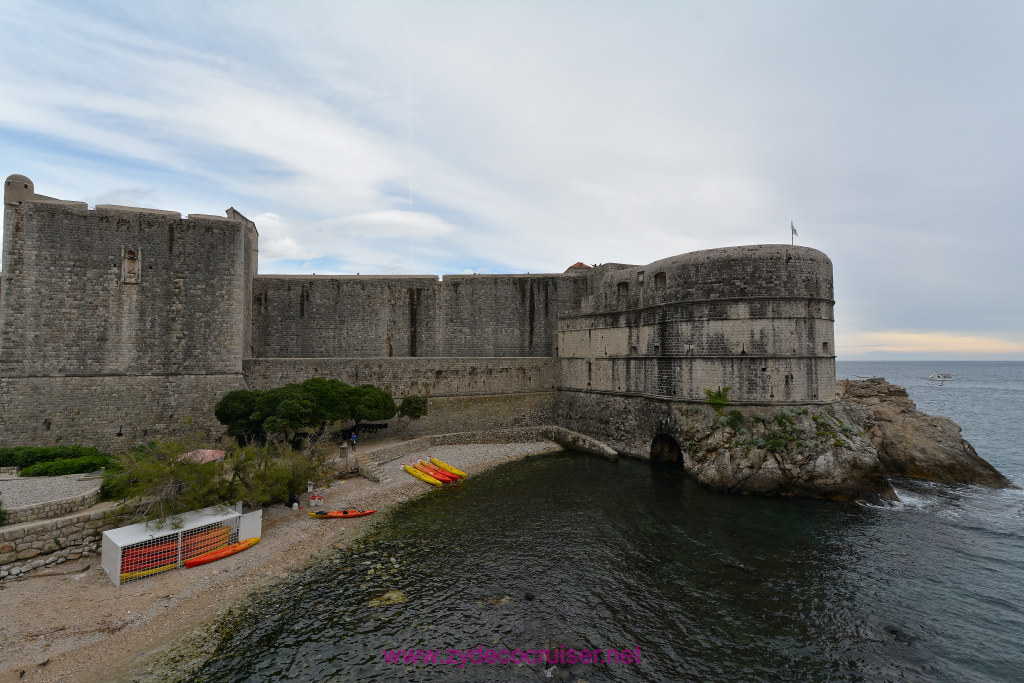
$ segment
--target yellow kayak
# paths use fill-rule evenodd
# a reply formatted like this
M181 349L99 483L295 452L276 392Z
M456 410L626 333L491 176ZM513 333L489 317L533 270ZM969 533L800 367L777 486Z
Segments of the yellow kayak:
M158 567L145 570L121 573L121 581L125 581L131 579L138 578L151 575L165 571L174 569L178 567L176 560L168 564Z
M429 459L433 464L442 469L452 473L462 478L469 476L466 473L436 458L432 457Z
M437 486L443 486L442 482L408 465L403 465L403 469L413 476L429 484Z

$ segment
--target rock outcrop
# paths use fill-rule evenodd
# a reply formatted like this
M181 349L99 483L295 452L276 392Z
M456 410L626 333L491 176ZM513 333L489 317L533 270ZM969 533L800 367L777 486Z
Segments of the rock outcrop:
M838 404L798 408L735 408L718 414L705 405L680 408L678 421L682 432L681 455L686 471L708 488L733 493L819 498L847 501L879 502L897 499L872 445L865 433Z
M863 380L838 380L837 388L840 407L855 415L856 422L868 434L885 474L938 482L974 484L1002 488L1014 485L978 454L968 441L962 438L961 427L949 419L920 412L903 387L891 384L880 377Z
M897 476L941 482L1007 487L1013 484L982 458L961 435L961 428L949 419L920 413L903 388L877 378L868 380L839 382L839 400L830 404L799 407L726 407L717 412L709 406L692 405L676 407L669 429L681 448L678 457L663 447L652 447L652 461L682 462L687 472L707 487L724 492L818 498L846 501L884 502L898 499L887 478Z

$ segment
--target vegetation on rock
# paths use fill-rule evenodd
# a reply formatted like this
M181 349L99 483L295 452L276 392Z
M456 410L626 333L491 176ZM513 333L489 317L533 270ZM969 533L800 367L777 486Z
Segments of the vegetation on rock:
M729 405L728 393L731 387L726 385L726 387L715 390L705 388L704 391L707 398L707 402L717 413L721 414L725 407Z

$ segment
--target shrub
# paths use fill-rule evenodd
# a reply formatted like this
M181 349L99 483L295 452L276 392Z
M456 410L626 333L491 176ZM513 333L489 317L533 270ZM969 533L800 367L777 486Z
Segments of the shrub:
M328 458L331 450L324 441L315 440L303 450L298 450L282 444L252 445L235 449L225 460L229 472L233 495L253 508L288 500L289 494L304 491L309 481L322 485L329 477Z
M5 508L4 508L2 500L0 500L0 526L6 523L6 519L7 513Z
M174 441L170 442L152 442L118 455L105 474L101 495L106 499L120 500L121 511L132 521L164 520L188 511L236 500L231 483L223 476L224 462L197 463L190 460L180 461L179 456L193 449L197 445Z
M403 398L398 408L398 414L413 419L417 419L427 414L428 406L428 401L426 396L409 395Z
M223 461L200 463L179 460L180 455L195 448L197 444L182 442L153 442L117 456L106 472L101 493L105 499L121 501L121 511L134 521L164 520L188 511L242 500L252 508L287 500L290 494L305 491L308 481L323 485L329 477L328 458L332 450L324 436L306 441L305 449L297 450L284 443L238 447L228 453Z
M729 405L728 393L731 387L728 386L715 390L705 388L704 391L707 398L707 402L714 410L720 414L725 407Z
M61 459L34 464L20 470L19 475L23 477L52 476L93 472L107 466L110 461L110 457L105 455L91 455L74 458Z
M96 448L77 445L68 446L36 447L24 446L0 449L0 466L24 468L40 463L91 456L102 456L107 455Z
M777 453L785 451L788 440L787 435L783 432L773 430L769 430L764 435L764 448L770 452Z
M729 427L738 432L744 420L744 416L741 411L734 409L729 412L727 421Z

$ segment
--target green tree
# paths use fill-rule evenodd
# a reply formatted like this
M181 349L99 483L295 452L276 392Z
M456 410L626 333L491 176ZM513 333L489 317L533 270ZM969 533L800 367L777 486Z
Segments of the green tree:
M297 434L306 431L321 434L328 425L348 420L361 421L391 419L398 409L389 393L372 385L351 386L337 380L314 377L301 383L295 383L263 391L250 391L238 390L230 392L217 403L215 414L218 420L227 427L227 433L237 439L240 445L257 442L265 442L268 434L280 435L284 440L295 442Z
M411 419L417 419L427 414L428 408L428 400L426 396L411 395L403 397L398 409L398 414Z
M214 409L216 419L227 427L227 434L237 439L240 444L265 439L265 433L262 426L262 420L257 418L257 408L262 396L262 391L236 390L230 392L220 399Z

